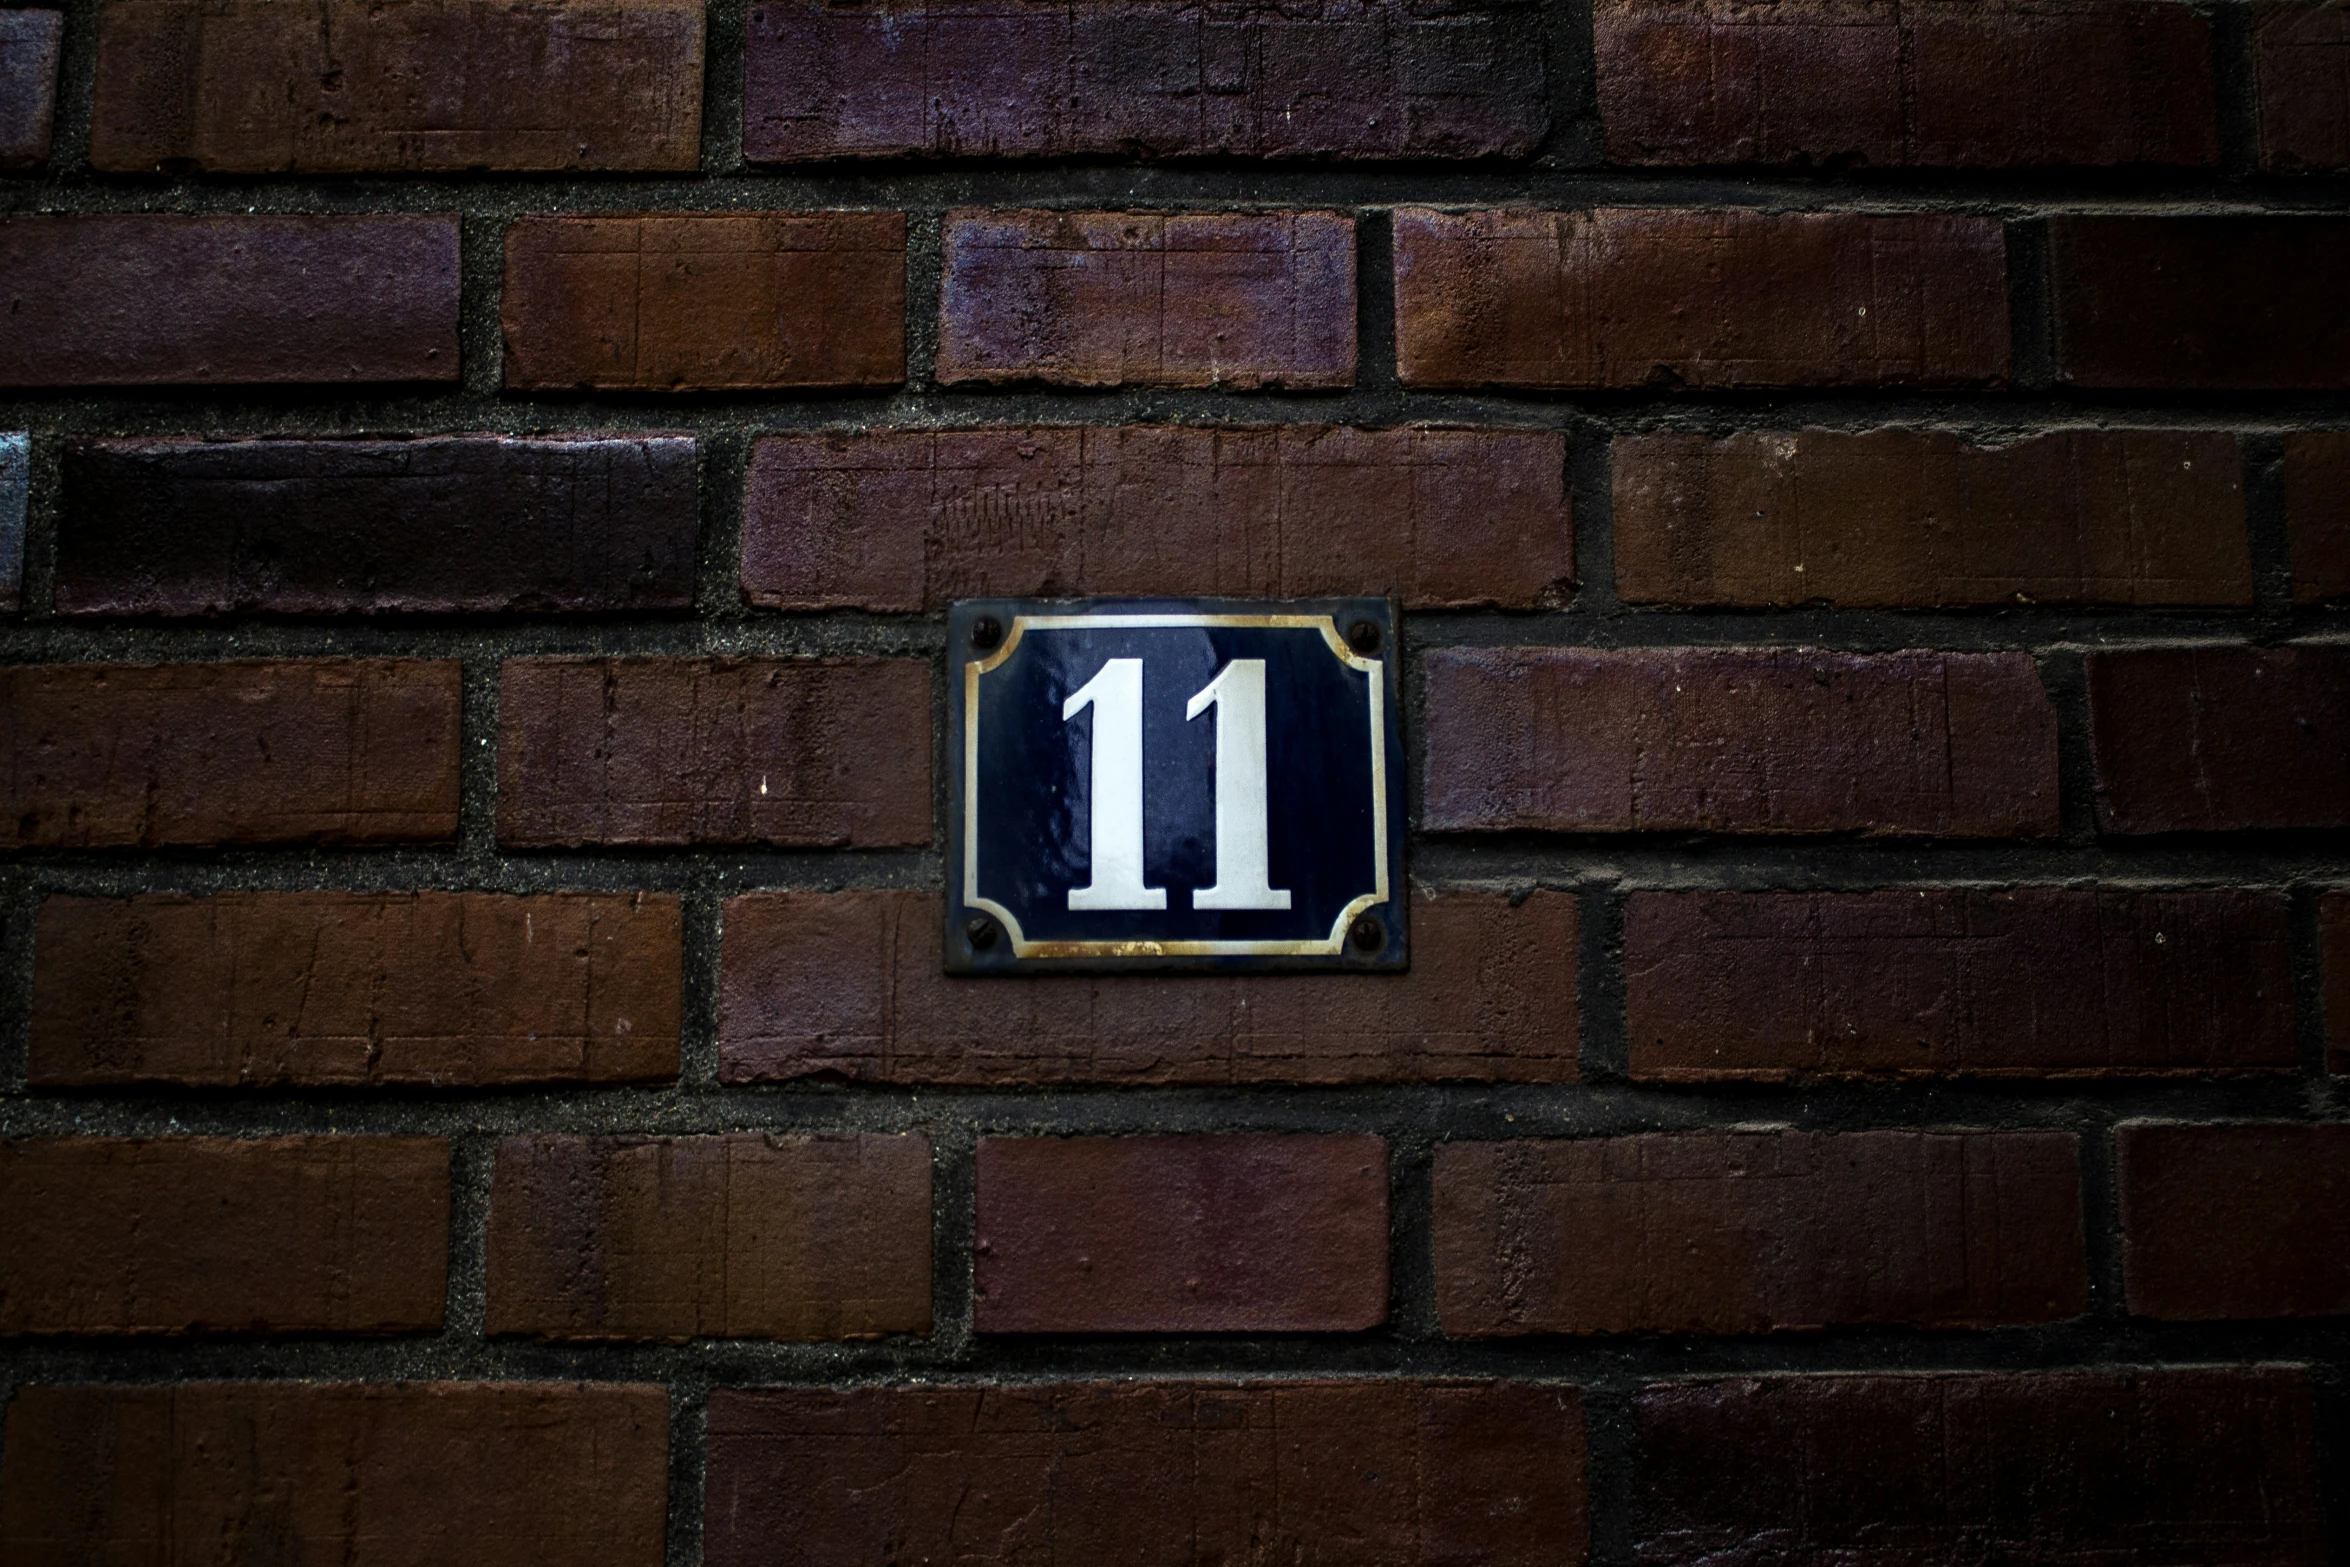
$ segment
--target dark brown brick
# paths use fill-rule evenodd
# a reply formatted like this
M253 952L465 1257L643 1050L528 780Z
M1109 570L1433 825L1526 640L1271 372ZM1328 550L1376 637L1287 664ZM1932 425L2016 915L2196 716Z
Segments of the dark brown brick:
M659 1567L665 1558L669 1390L625 1383L263 1383L18 1388L8 1412L7 1470L0 1484L0 1556L23 1567L63 1567L66 1563L345 1562L364 1567Z
M1599 105L1610 159L1626 163L2021 167L2042 165L2217 164L2218 154L2209 21L2194 10L2160 0L1994 0L1989 5L1912 0L1599 0L1594 15Z
M1332 212L1230 213L1079 212L963 209L947 213L936 375L942 383L1039 381L1059 385L1315 389L1351 387L1356 374L1356 282L1354 221Z
M1376 1327L1388 1317L1388 1152L1383 1138L1365 1135L1215 1134L1088 1137L981 1137L977 1147L975 1328L982 1333L1089 1332L1353 1332Z
M939 966L940 894L931 891L758 892L727 901L720 985L720 1074L731 1083L822 1077L902 1084L1213 1084L1267 1082L1576 1081L1578 920L1572 895L1537 890L1518 903L1498 893L1417 890L1410 911L1412 953L1409 973L1367 980L1361 975L946 977Z
M920 1134L798 1137L744 1134L687 1138L530 1136L504 1139L497 1150L489 1223L487 1332L564 1339L739 1338L825 1340L928 1332L931 1324L931 1157L928 1139Z
M58 67L64 27L63 12L52 10L0 10L0 170L33 169L45 163L50 151Z
M791 659L589 658L510 659L502 670L498 837L508 845L755 843L812 847L919 847L932 842L930 669L926 661L900 658Z
M709 1567L853 1567L878 1561L1014 1560L1037 1567L1235 1563L1474 1563L1505 1567L1580 1567L1586 1556L1585 1434L1579 1390L1550 1384L1351 1379L1228 1383L1195 1381L714 1390L709 1405L709 1476L704 1529Z
M2176 1370L2106 1369L2033 1374L1772 1376L1654 1386L1638 1397L1634 1422L1640 1510L1632 1559L1644 1567L1740 1562L2020 1562L2152 1567L2224 1562L2249 1567L2315 1567L2326 1560L2313 1398L2300 1367L2246 1366Z
M270 843L375 844L453 840L457 826L460 670L454 661L320 659L159 665L24 665L0 670L0 849Z
M1793 1132L1654 1134L1602 1139L1439 1143L1434 1159L1436 1300L1445 1333L1454 1337L1563 1333L1754 1333L1880 1323L1955 1330L2077 1317L2087 1306L2077 1139L2069 1133L1876 1131L1830 1135Z
M1450 213L1403 207L1393 217L1398 373L1408 387L1645 387L1986 385L2004 382L2009 366L2005 238L1998 220L1973 216L1638 209Z
M332 217L137 215L22 215L0 218L0 309L10 326L0 337L0 387L192 384L452 382L458 378L458 225L455 217L408 215Z
M704 20L702 0L545 0L494 8L458 0L209 0L113 0L100 11L90 163L100 171L329 174L461 172L470 170L691 171L699 164Z
M56 606L63 613L160 615L685 609L691 607L696 536L696 443L689 437L523 439L484 435L397 440L99 441L69 446L65 463L66 513L58 538Z
M1618 436L1613 442L1614 540L1618 592L1626 601L1711 606L1780 606L1822 599L1847 607L1977 606L2023 602L2251 606L2253 583L2237 439L2224 432L2074 430L1991 447L1940 431L1895 428L1859 433L1810 429L1723 437L1677 434Z
M1147 426L780 434L755 444L748 487L742 578L750 602L781 609L855 607L891 612L941 609L953 599L982 596L1219 594L1246 598L1393 594L1413 608L1532 607L1563 598L1573 567L1564 435L1526 430L1364 429L1309 425L1215 428Z
M2270 172L2337 172L2350 168L2350 84L2341 67L2342 52L2350 46L2350 9L2339 3L2311 3L2307 0L2261 0L2252 7L2252 49L2261 167Z
M2289 433L2284 440L2284 488L2295 601L2307 605L2350 596L2350 431Z
M904 380L905 217L897 212L663 213L523 218L507 230L502 305L506 386L516 390L586 388L651 391L895 386Z
M2273 648L2218 646L2134 649L2086 654L2098 815L2104 831L2119 834L2350 826L2350 646L2304 645Z
M2136 1122L2115 1131L2126 1293L2132 1314L2172 1320L2330 1316L2350 1313L2350 1125L2247 1124L2221 1125Z
M2337 1074L2350 1073L2350 893L2334 891L2319 900L2322 1003L2328 1043L2328 1070Z
M2059 822L2055 716L2029 656L2021 653L1959 654L1918 651L1870 655L1808 650L1452 648L1430 651L1423 663L1427 768L1423 825L1430 831L1654 832L1696 831L2005 837L2053 835Z
M449 1222L449 1148L438 1138L311 1136L271 1138L49 1138L0 1143L0 1334L271 1333L381 1333L437 1330L442 1324Z
M302 892L108 898L48 897L39 910L28 1077L39 1086L79 1086L155 1082L201 1085L426 1085L630 1081L676 1076L681 1010L681 902L672 895L579 892L524 896L432 892Z
M2350 261L2350 218L2303 216L2158 217L2081 215L2048 219L2049 266L2058 380L2083 387L2165 389L2330 389L2350 387L2350 296L2334 284Z

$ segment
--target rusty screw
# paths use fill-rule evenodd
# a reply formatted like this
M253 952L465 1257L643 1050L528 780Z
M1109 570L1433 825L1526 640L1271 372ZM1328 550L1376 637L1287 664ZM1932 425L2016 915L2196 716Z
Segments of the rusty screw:
M1347 639L1350 645L1357 653L1368 656L1377 653L1381 644L1381 633L1379 627L1368 619L1355 621L1347 631Z
M981 915L973 917L966 922L965 931L968 942L973 949L982 951L992 948L997 939L998 929L995 921L987 916Z
M1349 930L1349 938L1353 946L1359 951L1367 953L1374 952L1384 943L1384 930L1380 921L1367 913L1354 919Z
M1003 633L1000 623L993 616L982 616L973 623L971 630L971 639L974 647L983 652L994 649L1001 641Z

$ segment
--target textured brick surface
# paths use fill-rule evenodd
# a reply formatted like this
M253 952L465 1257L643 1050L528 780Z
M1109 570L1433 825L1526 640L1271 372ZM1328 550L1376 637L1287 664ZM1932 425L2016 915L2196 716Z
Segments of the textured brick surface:
M0 170L34 169L46 161L51 146L58 64L64 29L63 12L52 10L0 10Z
M0 309L10 327L0 338L0 387L44 387L171 384L453 382L458 378L458 224L454 217L413 215L348 217L117 215L52 216L0 217Z
M2052 217L2047 224L2057 377L2068 384L2098 388L2333 389L2350 386L2350 297L2333 284L2350 260L2350 217L2158 217L2077 215Z
M1873 655L1794 650L1630 650L1464 648L1432 650L1423 662L1427 767L1422 826L1433 831L1651 832L1690 831L2014 837L2053 835L2059 819L2055 716L2028 655L1913 652Z
M1728 1562L2022 1562L2154 1567L2223 1562L2250 1567L2313 1567L2326 1560L2313 1400L2306 1373L2296 1366L2171 1370L2119 1369L2020 1375L1894 1375L1775 1377L1665 1384L1640 1395L1634 1419L1640 1514L1633 1560L1646 1567Z
M47 1138L0 1143L0 1333L91 1334L218 1332L378 1333L437 1330L442 1322L449 1220L449 1145L437 1138L327 1136L266 1138ZM11 1421L9 1457L18 1451Z
M1578 1567L1586 1557L1585 1435L1579 1390L1549 1384L1378 1380L1189 1381L719 1390L711 1395L705 1537L709 1567L845 1567L875 1561L1012 1560L1041 1567L1089 1567L1099 1563L1477 1563L1503 1567Z
M2089 653L2086 660L2099 825L2112 834L2350 826L2350 646L2306 645L2276 648L2225 646L2154 648Z
M2350 1312L2350 1126L2275 1123L2213 1126L2139 1121L2116 1129L2116 1174L2123 1234L2123 1263L2129 1308L2133 1314L2175 1320L2341 1315Z
M1855 608L2052 603L2251 606L2253 582L2236 437L2222 432L2076 430L1988 447L1939 431L1897 428L1858 433L1809 430L1712 437L1680 434L1620 435L1613 442L1614 544L1618 593L1626 601L1707 606L1783 606L1820 599Z
M691 605L696 534L696 444L690 437L537 439L471 435L410 440L98 441L69 446L65 461L66 517L58 541L57 606L61 612L147 615L684 609Z
M929 665L923 660L882 658L825 659L550 658L509 660L501 671L498 836L508 845L756 843L864 848L929 845L932 835Z
M622 1383L262 1383L18 1388L9 1410L6 1478L0 1481L0 1555L25 1567L66 1567L69 1563L340 1562L376 1567L657 1567L665 1560L669 1397L666 1388Z
M1385 1139L1366 1135L1217 1134L1095 1137L982 1137L977 1147L975 1326L982 1333L1099 1332L1353 1332L1381 1325L1388 1313L1388 1163Z
M942 383L1039 381L1059 385L1314 389L1352 386L1356 370L1355 230L1352 219L1328 212L1154 214L1141 212L963 211L947 213L936 375Z
M2316 603L2350 596L2350 432L2330 431L2289 433L2284 442L2284 486L2294 597L2298 603Z
M2341 66L2343 52L2350 47L2350 10L2339 3L2311 3L2307 0L2261 0L2252 7L2252 50L2261 167L2272 172L2337 172L2350 168L2350 83Z
M446 841L457 825L460 669L455 662L321 659L164 665L24 665L0 670L0 849L286 843L356 844Z
M1985 385L2003 382L2009 367L2005 240L1998 221L1983 217L1606 208L1585 212L1500 211L1452 213L1405 206L1393 216L1398 371L1405 386L1654 387Z
M162 1082L195 1085L431 1085L626 1081L676 1076L681 1014L681 905L674 895L566 892L531 896L428 892L307 892L46 899L39 909L28 1078L42 1086Z
M2322 1004L2328 1044L2328 1069L2336 1074L2350 1073L2350 893L2334 892L2319 900Z
M1444 1331L1452 1337L1647 1332L1749 1333L1879 1323L1966 1329L2077 1317L2087 1305L2077 1140L2069 1133L1876 1131L1830 1135L1789 1132L1657 1134L1605 1139L1439 1143L1434 1167L1436 1296Z
M532 0L497 7L461 0L218 0L198 7L179 0L111 0L100 12L91 165L102 171L194 170L223 173L421 173L478 169L691 171L699 162L704 23L702 0Z
M0 432L0 614L14 614L20 607L25 546L30 494L30 440L25 432Z
M506 386L517 390L583 388L650 391L893 386L904 380L905 217L896 212L813 212L809 213L665 213L523 218L507 230L502 297Z
M1412 607L1530 607L1563 596L1573 565L1564 436L1553 432L1295 425L1227 428L1144 426L783 434L756 443L748 488L741 580L751 603L788 610L851 607L898 612L941 609L957 597L1208 594L1273 598L1393 594Z
M747 1134L687 1138L528 1136L502 1140L497 1151L489 1222L487 1331L565 1339L842 1339L929 1331L931 1316L931 1157L928 1139L918 1134L797 1137Z
M1577 913L1572 895L1537 890L1518 903L1496 893L1418 890L1410 907L1411 965L1407 974L1368 980L1356 975L949 978L940 969L941 895L930 891L759 892L727 901L719 1005L720 1076L736 1083L821 1076L871 1082L988 1084L1513 1081L1569 1082L1577 1079Z

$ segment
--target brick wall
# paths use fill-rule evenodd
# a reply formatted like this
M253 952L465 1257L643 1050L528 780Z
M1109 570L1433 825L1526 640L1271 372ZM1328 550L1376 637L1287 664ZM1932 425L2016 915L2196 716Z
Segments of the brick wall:
M781 1566L787 1564L2029 1562L2310 1567L2350 1543L2350 425L2350 9L2308 0L1463 0L1087 0L391 0L19 0L0 25L0 1560ZM1404 608L1414 966L1406 976L945 978L938 965L944 608L967 595L1391 593Z

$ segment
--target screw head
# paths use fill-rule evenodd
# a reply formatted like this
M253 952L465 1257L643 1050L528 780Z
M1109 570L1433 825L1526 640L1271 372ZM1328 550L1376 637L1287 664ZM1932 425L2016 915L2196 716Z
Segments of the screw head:
M1379 627L1367 618L1353 623L1347 631L1347 642L1358 654L1368 655L1374 654L1380 649L1382 637Z
M992 918L979 914L966 921L965 934L970 946L976 950L987 950L995 944L998 934L998 926Z
M1003 631L997 619L991 616L981 616L971 626L971 640L975 648L983 652L991 650L1001 643Z
M1383 944L1385 935L1384 927L1379 920L1368 914L1357 916L1349 928L1349 941L1359 951L1367 953L1376 951Z

